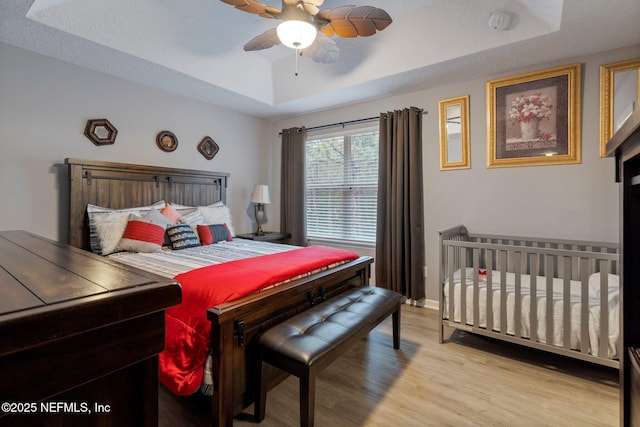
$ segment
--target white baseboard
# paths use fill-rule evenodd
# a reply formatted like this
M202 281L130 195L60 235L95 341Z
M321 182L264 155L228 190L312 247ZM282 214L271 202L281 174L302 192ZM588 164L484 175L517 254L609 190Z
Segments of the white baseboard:
M424 302L424 307L427 308L437 310L439 309L439 304L438 300L425 299Z
M437 300L424 299L417 300L413 300L409 299L408 301L407 299L407 304L412 305L410 306L423 307L429 309L433 309L438 310L439 306L439 304Z

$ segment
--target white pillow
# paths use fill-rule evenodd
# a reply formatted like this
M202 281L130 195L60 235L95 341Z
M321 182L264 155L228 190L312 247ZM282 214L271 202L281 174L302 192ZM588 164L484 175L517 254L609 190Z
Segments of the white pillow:
M123 235L129 219L129 213L115 212L111 212L101 216L96 219L96 229L99 237L101 250L101 255L107 255L117 251L118 244ZM139 212L131 212L137 215L139 215Z
M160 201L151 205L117 210L90 204L86 207L89 220L90 240L90 246L92 251L98 254L107 255L116 251L118 243L124 232L130 213L139 216L153 209L162 209L165 205L165 201Z
M175 224L168 218L163 215L159 210L153 208L147 212L142 218L147 221L157 225L161 225L164 229L169 225Z
M204 225L226 224L230 231L232 238L236 236L232 223L230 211L228 207L221 202L217 202L211 205L198 207L198 211L203 215L205 221Z

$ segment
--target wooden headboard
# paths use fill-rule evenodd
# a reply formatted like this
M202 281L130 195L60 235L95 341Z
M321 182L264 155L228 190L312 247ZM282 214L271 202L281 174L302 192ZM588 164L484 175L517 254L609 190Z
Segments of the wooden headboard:
M92 161L68 158L64 161L69 166L69 244L82 249L89 249L89 230L85 208L90 204L116 209L149 205L159 200L191 206L205 206L218 201L226 202L226 191L229 177L228 173L160 167L132 164Z

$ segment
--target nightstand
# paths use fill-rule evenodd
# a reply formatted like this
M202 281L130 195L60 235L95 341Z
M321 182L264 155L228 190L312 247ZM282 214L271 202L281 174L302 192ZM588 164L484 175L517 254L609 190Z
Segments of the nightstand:
M256 235L255 233L237 234L236 237L240 238L253 240L258 241L265 241L275 243L284 243L290 237L290 233L286 233L274 232L265 231L263 235Z

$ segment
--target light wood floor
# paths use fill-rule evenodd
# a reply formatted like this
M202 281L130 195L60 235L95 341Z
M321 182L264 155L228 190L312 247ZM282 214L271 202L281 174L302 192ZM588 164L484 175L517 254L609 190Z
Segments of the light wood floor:
M394 351L392 346L391 321L387 320L326 369L317 379L315 426L401 426L405 427L440 426L617 426L619 417L618 372L614 370L460 332L446 331L452 338L445 344L438 344L437 311L418 307L402 306L401 350ZM160 399L160 425L164 427L175 426L207 426L210 421L208 402L200 396L176 397L161 386ZM298 379L290 377L268 394L265 420L259 426L264 427L299 426ZM234 420L234 426L257 426L241 417ZM253 406L245 410L246 416L253 415Z

